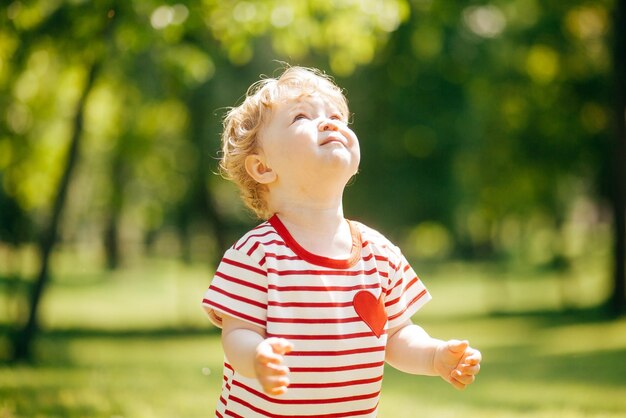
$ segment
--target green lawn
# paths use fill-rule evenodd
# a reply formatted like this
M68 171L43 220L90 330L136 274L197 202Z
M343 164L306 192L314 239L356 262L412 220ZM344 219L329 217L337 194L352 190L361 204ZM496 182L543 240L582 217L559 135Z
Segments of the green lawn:
M41 314L47 331L36 342L36 365L9 366L0 362L0 418L27 417L164 418L210 417L221 382L221 350L218 335L203 316L198 302L208 282L209 268L182 266L176 263L152 261L111 275L96 271L73 271L72 263L60 261L56 264L57 277L44 301ZM584 296L578 306L593 304L602 295L604 286L590 284L572 272L565 278L552 276L510 279L494 285L498 273L484 266L449 265L448 269L429 273L431 290L435 299L414 318L434 336L445 338L467 338L484 353L483 369L476 383L465 392L458 392L438 378L409 376L387 369L379 416L384 418L445 417L626 417L626 319L609 321L592 314L540 314L571 303L566 292L580 291ZM527 305L530 288L541 296L531 304L534 314L520 313ZM0 358L6 357L6 342L0 336ZM488 313L509 306L508 313Z

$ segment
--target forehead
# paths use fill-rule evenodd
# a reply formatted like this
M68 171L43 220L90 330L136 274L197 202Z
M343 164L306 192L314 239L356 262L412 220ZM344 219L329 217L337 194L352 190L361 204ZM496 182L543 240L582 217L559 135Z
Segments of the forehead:
M305 106L320 105L327 107L332 107L347 117L349 110L345 99L340 92L329 87L323 88L317 84L308 88L285 86L278 91L274 101L270 106L271 110L276 110L280 108L289 108Z
M338 111L342 111L342 101L337 99L338 98L326 95L325 95L316 92L308 94L295 94L280 98L277 102L275 108L279 108L296 109L304 107L315 107L319 106L327 108L331 108Z

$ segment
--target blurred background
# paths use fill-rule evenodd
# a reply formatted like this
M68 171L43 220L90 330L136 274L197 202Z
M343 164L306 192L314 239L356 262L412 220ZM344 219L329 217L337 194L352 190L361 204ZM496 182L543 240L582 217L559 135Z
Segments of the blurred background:
M441 381L387 371L380 413L381 417L626 417L626 320L624 218L625 174L626 8L622 0L570 1L506 0L446 2L427 0L165 0L8 0L0 7L0 417L211 417L221 384L220 334L206 319L199 304L223 250L258 221L241 205L236 188L216 174L222 118L228 107L240 103L248 86L262 75L275 76L285 63L321 68L345 89L362 152L361 170L346 190L345 215L379 229L401 247L435 298L414 319L439 338L467 338L484 353L484 368L475 386L460 394Z

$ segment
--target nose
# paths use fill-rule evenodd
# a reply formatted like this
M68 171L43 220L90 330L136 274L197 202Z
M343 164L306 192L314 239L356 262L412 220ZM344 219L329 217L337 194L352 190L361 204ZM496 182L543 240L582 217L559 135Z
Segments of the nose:
M319 128L320 131L336 131L339 129L336 123L333 119L324 118L320 123Z

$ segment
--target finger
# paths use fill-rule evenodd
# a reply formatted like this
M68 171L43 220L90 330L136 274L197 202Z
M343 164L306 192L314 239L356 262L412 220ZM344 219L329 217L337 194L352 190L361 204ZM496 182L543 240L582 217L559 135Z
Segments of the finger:
M465 351L469 345L469 342L465 340L462 341L458 340L451 340L447 342L448 350L452 352L453 353L461 353L465 352Z
M270 351L270 352L259 351L256 355L256 360L265 365L274 364L279 364L283 361L283 357Z
M482 355L479 351L475 349L469 348L468 353L468 354L465 359L464 362L468 364L479 364L482 360Z
M290 352L293 348L293 344L287 340L282 338L274 338L276 337L268 339L268 342L275 353L282 355Z
M464 390L466 387L466 385L454 378L451 378L449 382L453 387L459 390Z
M264 381L263 388L266 393L274 395L279 395L284 394L287 390L290 383L288 378L277 378L279 379L273 378L275 379L268 379Z
M480 364L475 364L477 365L463 365L456 370L459 370L462 374L471 375L477 375L480 371Z
M256 352L256 356L257 360L264 364L273 363L278 364L283 361L283 357L280 351L284 351L284 348L288 348L290 344L285 340L286 344L281 343L278 338L271 338L265 340L258 345ZM273 347L275 346L277 347L279 352Z
M280 386L271 388L264 391L267 393L274 396L278 396L282 395L286 393L288 389L288 385L282 385Z
M285 366L276 365L276 364L271 363L266 366L267 370L267 375L270 376L285 376L289 374L290 372L289 368Z
M451 377L451 383L456 382L464 386L466 386L474 382L475 380L475 376L461 373L458 371L454 371Z
M471 358L467 357L469 358L464 359L463 362L464 365L469 365L471 366L480 364L480 362L481 360L477 358Z

